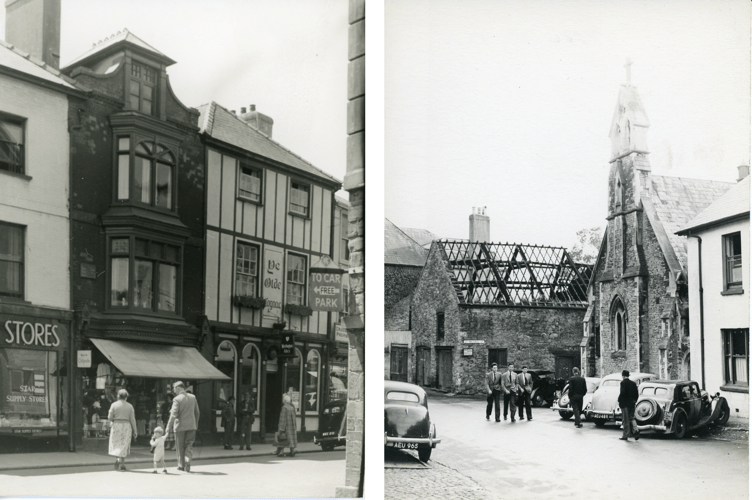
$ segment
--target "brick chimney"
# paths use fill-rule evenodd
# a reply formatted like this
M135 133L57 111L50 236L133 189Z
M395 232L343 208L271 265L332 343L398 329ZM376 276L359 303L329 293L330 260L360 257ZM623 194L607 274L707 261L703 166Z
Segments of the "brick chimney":
M739 182L748 176L750 171L750 166L748 165L742 164L737 167L738 171L738 177L737 182Z
M473 212L469 217L469 240L472 242L490 242L490 218L485 213L486 207L473 207Z
M250 108L248 112L245 112L245 108L241 108L242 113L240 116L241 119L270 138L272 137L273 119L268 116L256 111L256 104L250 104Z
M55 69L59 69L60 50L61 14L61 0L5 0L6 14L5 41L19 49L44 62Z

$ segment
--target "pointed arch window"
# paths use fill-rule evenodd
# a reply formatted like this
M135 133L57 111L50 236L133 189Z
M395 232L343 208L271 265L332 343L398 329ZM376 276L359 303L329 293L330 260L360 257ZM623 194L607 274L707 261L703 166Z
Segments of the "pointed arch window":
M169 210L174 210L174 182L176 161L175 156L168 148L158 143L147 141L139 142L132 147L133 142L129 136L117 137L117 175L118 183L116 191L118 201L132 201Z
M612 328L612 339L614 350L626 350L627 343L626 312L623 304L620 299L617 299L612 308L611 326Z

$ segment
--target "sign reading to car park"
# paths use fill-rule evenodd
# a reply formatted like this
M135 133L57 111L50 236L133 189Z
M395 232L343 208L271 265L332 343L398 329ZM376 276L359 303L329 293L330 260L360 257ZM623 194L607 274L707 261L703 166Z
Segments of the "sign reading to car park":
M320 257L318 261L312 265L310 269L309 290L309 307L314 311L342 312L344 308L342 288L342 275L346 272L335 264L329 256L324 255Z

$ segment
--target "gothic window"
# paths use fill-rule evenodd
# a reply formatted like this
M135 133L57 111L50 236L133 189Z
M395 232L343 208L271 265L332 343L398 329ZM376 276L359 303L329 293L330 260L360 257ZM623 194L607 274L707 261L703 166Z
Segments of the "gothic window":
M626 350L626 313L623 304L618 298L612 308L611 329L612 327L612 339L614 350Z

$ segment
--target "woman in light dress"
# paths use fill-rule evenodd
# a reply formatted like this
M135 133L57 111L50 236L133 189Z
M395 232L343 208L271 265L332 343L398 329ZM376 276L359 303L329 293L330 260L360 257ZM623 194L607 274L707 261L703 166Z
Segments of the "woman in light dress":
M128 392L124 389L118 390L118 400L112 404L109 410L108 419L113 424L110 433L109 450L108 454L116 457L115 466L115 470L125 471L125 459L130 453L131 440L136 438L138 434L134 408L131 404L127 402Z

